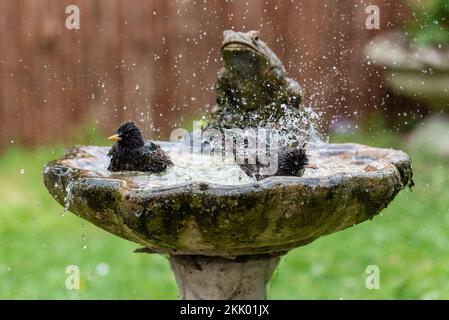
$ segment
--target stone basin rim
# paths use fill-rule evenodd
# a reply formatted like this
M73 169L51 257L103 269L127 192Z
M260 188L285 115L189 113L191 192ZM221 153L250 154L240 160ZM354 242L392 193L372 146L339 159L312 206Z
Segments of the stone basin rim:
M383 151L387 153L394 154L394 159L384 159L385 165L382 169L371 172L355 172L348 173L336 172L329 175L318 177L271 176L260 180L248 183L231 185L227 184L221 184L204 181L196 181L186 182L164 187L158 187L142 189L133 187L133 182L126 178L126 175L137 176L144 176L149 174L134 171L119 173L114 173L110 176L96 175L88 175L92 172L81 168L75 168L67 165L66 160L77 158L73 151L86 147L92 146L77 145L67 149L65 158L51 161L45 165L44 170L51 167L59 167L63 169L69 169L72 175L79 173L77 180L89 179L122 182L122 189L126 190L131 193L144 193L148 195L181 191L188 189L190 192L203 194L208 192L213 193L222 191L223 192L241 193L261 189L282 188L294 185L313 186L326 186L331 187L349 180L360 178L382 176L391 171L398 170L401 176L404 181L408 180L408 177L402 177L401 170L397 167L402 164L411 162L410 157L402 151L390 148L380 148L370 147L370 148ZM366 145L354 143L343 143L341 144L326 144L328 145L344 147L346 146L363 147ZM172 144L163 141L158 143L165 145ZM208 186L203 189L204 184ZM404 188L407 184L408 183L404 183Z
M250 183L235 185L224 185L213 183L199 181L184 183L174 186L162 187L145 189L133 188L127 188L126 185L129 182L125 179L120 179L109 177L81 176L76 178L78 183L87 180L93 180L117 182L122 184L122 189L135 193L145 193L149 195L153 194L168 193L179 191L188 190L193 193L211 193L225 191L236 193L267 189L288 187L293 185L298 186L316 186L331 187L354 179L368 177L381 177L387 170L383 170L382 172L356 173L346 175L342 174L320 178L307 178L286 176L284 177L268 177L262 180ZM62 168L68 168L66 166L55 163L52 167L60 166ZM398 169L393 166L387 169L388 171L394 171ZM207 184L207 189L201 189L203 183ZM73 174L77 170L84 171L81 169L74 169Z

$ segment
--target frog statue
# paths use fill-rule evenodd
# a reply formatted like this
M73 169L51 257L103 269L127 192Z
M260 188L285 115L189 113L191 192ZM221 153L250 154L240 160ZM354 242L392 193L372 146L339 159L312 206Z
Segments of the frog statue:
M239 32L227 29L223 34L223 41L221 49L221 55L224 66L220 71L215 85L216 105L212 111L212 120L209 127L224 129L237 128L265 127L268 123L276 123L285 112L285 108L299 110L303 97L303 89L295 80L287 77L285 69L280 60L276 55L259 36L259 31Z
M222 132L227 130L244 129L261 128L274 129L284 138L276 149L278 156L277 171L272 172L268 175L301 176L308 165L308 160L302 135L304 128L299 128L297 124L302 122L293 120L301 118L300 106L303 100L303 89L295 80L287 77L285 69L280 60L272 50L260 39L258 31L240 32L226 30L223 34L224 38L221 50L221 55L224 66L219 72L215 86L216 104L212 111L212 118L205 129L217 129ZM255 164L247 161L238 164L247 175L262 179L267 176L260 169L267 169L269 164L261 162L258 154ZM234 152L248 152L249 141L239 147L235 146ZM206 138L204 145L210 143ZM291 122L295 125L286 125ZM293 121L284 121L289 119Z

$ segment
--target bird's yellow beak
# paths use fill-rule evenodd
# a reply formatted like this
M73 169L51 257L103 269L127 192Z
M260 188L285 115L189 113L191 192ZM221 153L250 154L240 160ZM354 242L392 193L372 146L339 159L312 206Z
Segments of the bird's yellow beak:
M121 138L118 134L114 134L116 135L113 135L107 138L108 140L115 141L120 141L121 139Z

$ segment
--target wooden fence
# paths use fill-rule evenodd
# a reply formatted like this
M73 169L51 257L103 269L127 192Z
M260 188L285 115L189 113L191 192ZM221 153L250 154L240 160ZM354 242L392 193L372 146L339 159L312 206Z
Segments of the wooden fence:
M103 129L112 130L124 119L141 120L147 136L166 136L172 129L194 119L196 114L214 103L211 87L221 64L219 54L222 30L231 28L242 30L260 29L262 37L282 59L290 75L304 85L307 97L305 102L324 112L328 120L336 116L353 117L383 106L388 100L379 75L365 61L362 50L363 45L373 36L390 28L399 27L404 19L405 7L400 0L295 0L264 1L252 0L216 1L72 0L1 0L0 8L0 146L8 145L11 140L29 145L53 141L86 121L90 121ZM366 30L365 25L365 7L370 4L378 4L381 14L381 30ZM80 30L69 30L65 27L66 7L75 3L80 9Z

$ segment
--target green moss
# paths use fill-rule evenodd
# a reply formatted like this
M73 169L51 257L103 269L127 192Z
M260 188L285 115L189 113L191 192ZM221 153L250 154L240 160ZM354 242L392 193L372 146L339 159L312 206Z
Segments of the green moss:
M173 245L178 244L178 240L179 236L187 226L187 220L186 218L190 210L189 206L183 201L184 195L180 195L176 198L164 199L156 198L144 205L144 210L140 222L140 230L149 237Z
M138 228L145 235L152 238L161 240L165 243L171 243L181 250L183 246L179 241L180 237L193 219L196 223L202 236L207 243L224 248L251 242L267 227L268 223L265 213L265 208L256 194L252 194L229 196L219 196L215 197L205 194L180 193L169 198L155 198L148 202L142 204L143 211Z
M261 201L260 194L253 192L252 193L230 196L225 196L217 198L203 199L204 209L197 212L195 218L198 225L205 240L211 244L225 248L251 243L268 227L267 209L265 206L265 201Z
M88 207L93 211L97 213L103 213L117 210L122 206L123 198L120 188L117 188L117 183L105 183L106 180L87 179L83 179L76 184L73 191L74 197L78 197L86 201Z
M342 223L338 219L338 211L341 206L345 206L344 197L338 194L340 191L338 187L330 187L332 188L318 186L314 188L305 186L297 186L296 199L292 203L291 194L291 190L285 188L275 196L278 198L274 201L278 203L289 203L288 207L284 207L282 214L276 222L275 234L279 240L287 240L292 238L292 234L295 234L297 239L301 239L301 235L305 235L303 241L308 239L315 234L320 234L324 230L331 231L335 225Z

